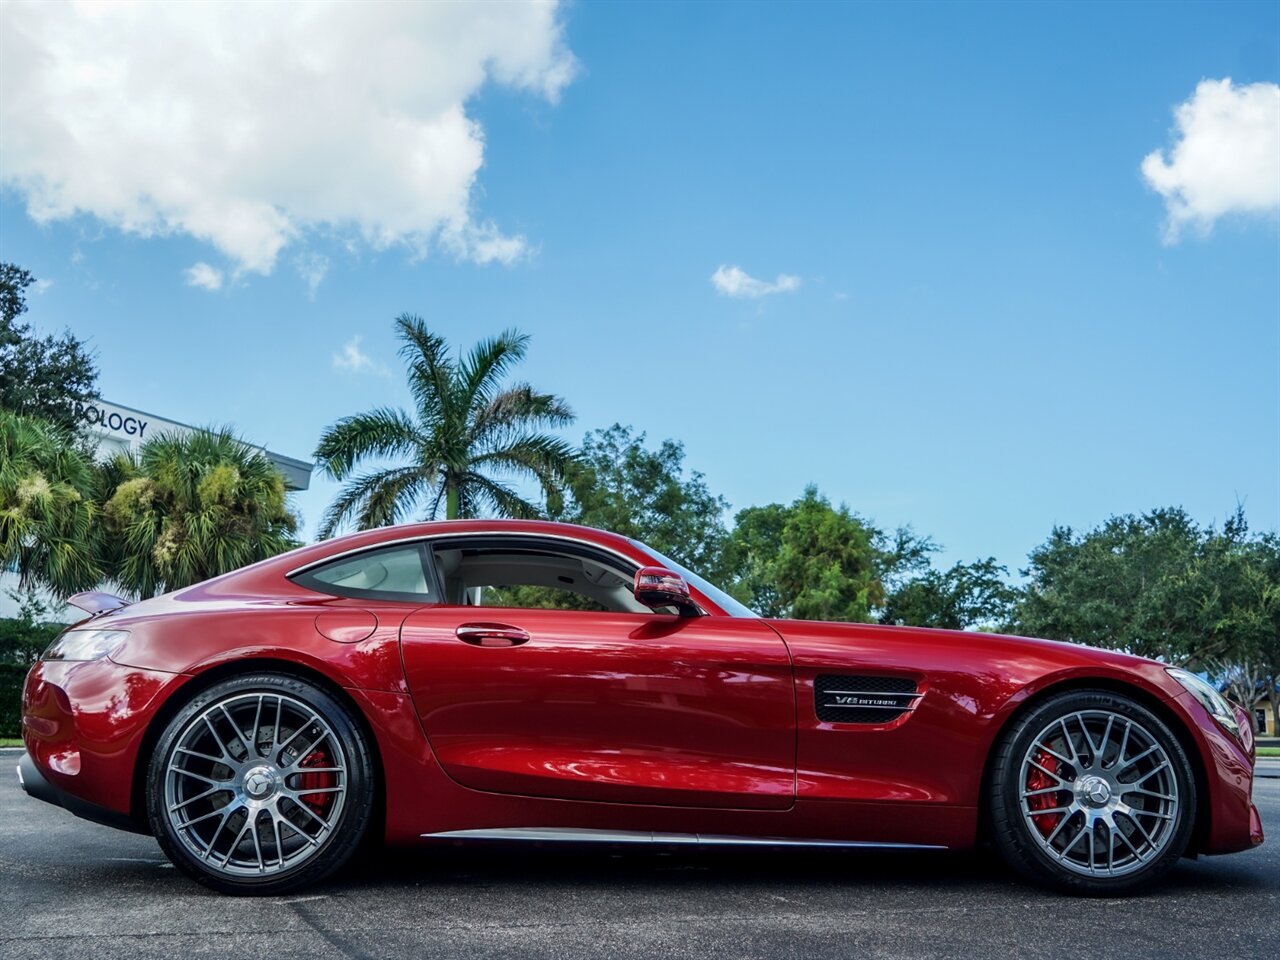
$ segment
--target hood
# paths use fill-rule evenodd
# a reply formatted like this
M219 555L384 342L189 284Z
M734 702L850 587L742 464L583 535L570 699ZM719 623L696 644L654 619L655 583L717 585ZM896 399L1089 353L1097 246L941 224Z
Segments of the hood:
M766 620L785 640L806 638L837 644L854 646L871 639L878 645L888 643L945 645L972 648L975 652L999 650L1009 654L1046 655L1054 659L1084 660L1129 669L1156 667L1163 670L1166 665L1152 659L1120 651L1064 641L987 632L904 626L842 622L787 620Z

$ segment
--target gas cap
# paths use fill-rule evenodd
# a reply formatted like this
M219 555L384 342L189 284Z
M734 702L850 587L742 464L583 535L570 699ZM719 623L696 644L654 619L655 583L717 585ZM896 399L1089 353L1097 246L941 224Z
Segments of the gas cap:
M347 608L322 611L316 618L316 629L321 635L333 641L343 643L353 643L361 641L372 635L377 628L378 622L374 614L367 610Z

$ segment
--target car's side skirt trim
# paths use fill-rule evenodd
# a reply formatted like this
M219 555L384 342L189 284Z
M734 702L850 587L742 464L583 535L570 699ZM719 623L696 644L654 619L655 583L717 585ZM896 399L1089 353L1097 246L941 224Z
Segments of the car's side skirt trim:
M482 840L627 843L685 844L727 846L786 846L934 850L946 850L946 846L927 844L832 840L799 838L742 836L549 827L515 827L504 828L465 829L422 834L423 839Z

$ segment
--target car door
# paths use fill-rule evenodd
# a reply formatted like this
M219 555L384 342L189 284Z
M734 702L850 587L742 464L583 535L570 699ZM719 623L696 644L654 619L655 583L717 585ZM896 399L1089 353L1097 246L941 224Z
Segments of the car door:
M795 790L795 704L791 662L782 638L761 620L720 616L684 617L656 613L473 606L449 602L418 608L400 629L406 678L430 743L445 771L459 783L478 790L575 800L733 808L784 809L793 805Z

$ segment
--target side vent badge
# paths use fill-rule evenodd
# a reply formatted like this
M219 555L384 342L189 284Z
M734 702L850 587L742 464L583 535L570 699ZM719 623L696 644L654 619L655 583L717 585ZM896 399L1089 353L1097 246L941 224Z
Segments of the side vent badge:
M921 696L915 680L903 677L846 675L819 675L815 683L815 708L819 720L829 723L880 724L891 722L910 710Z

